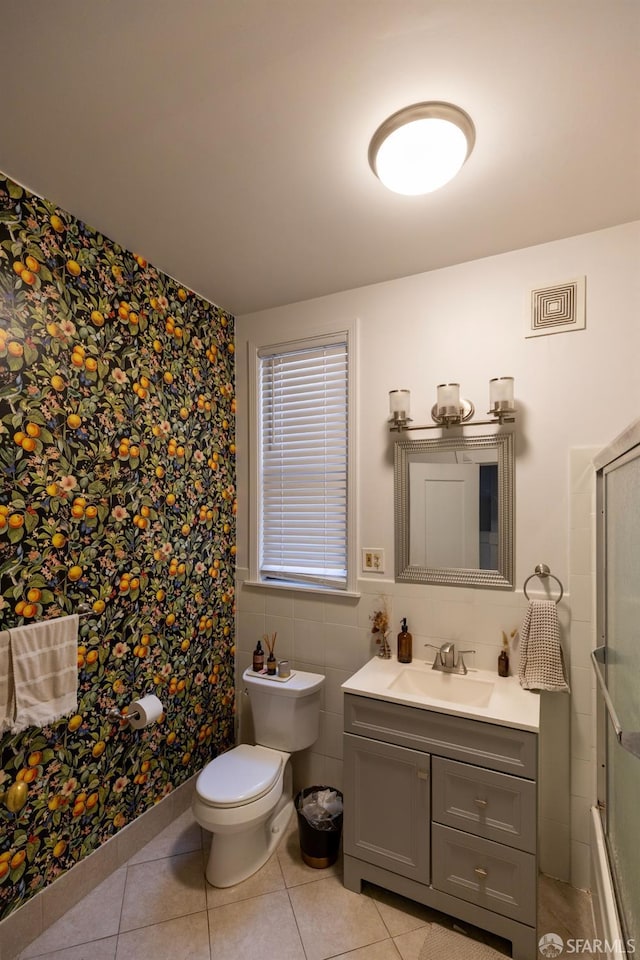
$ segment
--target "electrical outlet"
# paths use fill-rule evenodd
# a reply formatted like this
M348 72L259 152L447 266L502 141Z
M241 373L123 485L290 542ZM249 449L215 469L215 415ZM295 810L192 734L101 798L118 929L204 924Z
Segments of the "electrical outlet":
M385 571L385 565L384 550L380 548L362 548L362 572L370 572L383 574Z

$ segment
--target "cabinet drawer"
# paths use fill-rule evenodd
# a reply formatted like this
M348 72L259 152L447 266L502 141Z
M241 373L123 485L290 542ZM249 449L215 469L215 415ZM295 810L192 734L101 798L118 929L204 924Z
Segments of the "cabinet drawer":
M488 770L483 768L434 756L432 763L432 814L434 821L452 827L532 853L536 851L536 784L532 781Z
M351 694L344 694L345 732L400 745L532 779L536 779L537 759L537 737L535 733L476 720L467 719L424 709L411 707Z
M436 889L513 919L534 926L536 921L536 863L533 855L435 823L432 826L432 884Z

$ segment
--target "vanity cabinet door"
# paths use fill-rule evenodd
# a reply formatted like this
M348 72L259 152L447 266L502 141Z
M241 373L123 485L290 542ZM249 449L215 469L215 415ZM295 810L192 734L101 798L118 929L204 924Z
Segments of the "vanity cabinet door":
M422 883L429 883L430 803L429 775L430 771L430 755L413 750L356 736L344 734L344 849L347 854Z

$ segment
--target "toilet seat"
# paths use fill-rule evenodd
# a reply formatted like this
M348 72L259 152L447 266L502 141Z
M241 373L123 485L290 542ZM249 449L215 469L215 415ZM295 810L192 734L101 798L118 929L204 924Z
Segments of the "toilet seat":
M242 744L210 761L201 772L197 781L196 790L200 800L212 807L225 808L242 806L260 799L271 790L279 778L283 765L283 755L268 748L255 745Z

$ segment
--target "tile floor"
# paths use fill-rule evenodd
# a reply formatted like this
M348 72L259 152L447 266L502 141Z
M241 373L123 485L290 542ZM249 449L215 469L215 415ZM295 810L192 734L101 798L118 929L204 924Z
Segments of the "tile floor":
M243 883L223 890L210 887L203 878L208 835L203 833L187 811L61 918L18 956L20 960L261 960L423 960L435 954L425 946L429 938L440 960L452 960L463 953L474 960L500 960L511 955L509 942L465 927L420 905L367 884L359 896L342 886L340 862L322 871L305 866L300 856L295 815L275 854L259 872ZM590 898L567 885L541 877L539 932L555 932L564 937L592 937Z

